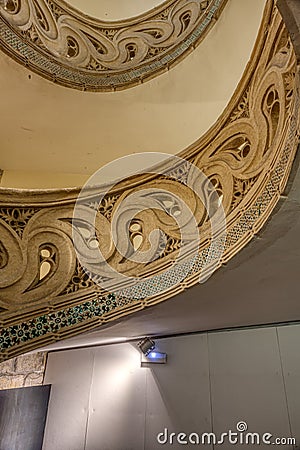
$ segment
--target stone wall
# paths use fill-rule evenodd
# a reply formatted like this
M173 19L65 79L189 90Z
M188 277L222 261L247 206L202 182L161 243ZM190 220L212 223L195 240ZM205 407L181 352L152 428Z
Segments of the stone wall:
M46 353L34 353L32 354L26 354L6 361L0 364L0 390L30 386L34 386L41 385L43 382L46 358Z

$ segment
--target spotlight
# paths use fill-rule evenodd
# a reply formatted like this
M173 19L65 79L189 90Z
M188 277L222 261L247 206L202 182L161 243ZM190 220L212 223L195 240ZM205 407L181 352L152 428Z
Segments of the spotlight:
M166 364L167 360L167 354L156 351L150 351L148 355L146 356L142 354L141 357L141 367L148 367L153 364Z
M167 361L167 355L166 353L162 353L156 350L154 341L147 337L143 339L137 344L142 353L141 356L141 367L149 367L150 364L165 364Z
M150 352L154 350L155 346L155 343L150 338L146 337L144 339L139 342L138 341L138 346L144 355L147 356Z

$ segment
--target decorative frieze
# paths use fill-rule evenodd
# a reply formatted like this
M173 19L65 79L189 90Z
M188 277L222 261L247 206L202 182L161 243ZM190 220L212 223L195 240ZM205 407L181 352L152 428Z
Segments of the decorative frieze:
M195 48L214 24L228 0L168 0L150 12L133 19L114 22L106 22L88 17L73 9L67 3L56 0L0 0L0 47L17 61L45 77L64 86L90 91L111 91L117 89L124 89L143 82L167 70Z

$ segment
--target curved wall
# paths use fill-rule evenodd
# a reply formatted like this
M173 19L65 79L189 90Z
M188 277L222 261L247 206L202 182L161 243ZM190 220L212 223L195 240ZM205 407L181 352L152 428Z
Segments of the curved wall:
M105 20L113 21L128 18L139 15L165 2L163 0L141 0L137 2L132 0L103 0L99 1L91 0L70 0L68 3L77 9L90 16Z

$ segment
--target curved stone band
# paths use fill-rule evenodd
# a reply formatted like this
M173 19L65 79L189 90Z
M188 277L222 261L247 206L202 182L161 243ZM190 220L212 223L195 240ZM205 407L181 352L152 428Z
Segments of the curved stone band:
M64 86L87 91L109 91L125 89L143 82L156 76L173 66L197 46L216 21L227 1L228 0L173 0L165 2L151 13L145 14L129 21L111 22L104 22L89 18L76 12L65 3L53 0L0 0L0 48L15 60L48 79Z

